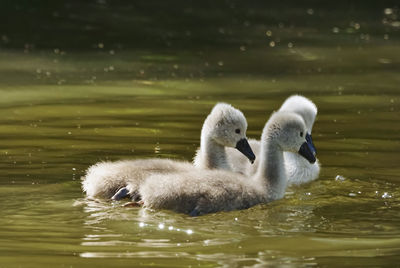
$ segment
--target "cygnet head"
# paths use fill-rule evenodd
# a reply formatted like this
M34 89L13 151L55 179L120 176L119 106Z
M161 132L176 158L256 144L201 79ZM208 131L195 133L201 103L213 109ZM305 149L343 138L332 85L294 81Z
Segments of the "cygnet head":
M275 112L270 118L267 123L263 131L262 138L263 141L271 142L272 141L280 147L282 151L287 151L291 152L298 153L308 160L310 163L314 163L316 160L315 156L313 152L312 145L308 142L306 138L306 134L307 128L303 119L301 116L295 113L287 112Z
M246 138L247 122L242 112L228 104L224 103L217 103L214 107L206 119L202 129L202 133L224 147L232 147L237 149L241 152L253 163L255 159L255 156Z
M310 133L312 132L312 128L318 111L316 106L312 101L305 97L300 95L293 95L286 99L279 110L279 111L286 112L293 112L298 114L301 115L304 121L309 132Z
M307 140L311 145L313 150L313 153L316 154L316 149L313 143L311 135L312 130L315 119L318 111L316 105L312 101L305 97L300 95L293 95L286 99L279 110L281 112L292 112L300 115L303 119L307 128L307 132L306 136Z

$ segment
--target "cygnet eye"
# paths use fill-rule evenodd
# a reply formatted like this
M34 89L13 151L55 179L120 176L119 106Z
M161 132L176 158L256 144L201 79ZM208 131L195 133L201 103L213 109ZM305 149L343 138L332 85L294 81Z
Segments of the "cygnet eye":
M234 131L238 134L240 134L240 129L239 128Z
M303 132L300 132L300 137L303 137Z

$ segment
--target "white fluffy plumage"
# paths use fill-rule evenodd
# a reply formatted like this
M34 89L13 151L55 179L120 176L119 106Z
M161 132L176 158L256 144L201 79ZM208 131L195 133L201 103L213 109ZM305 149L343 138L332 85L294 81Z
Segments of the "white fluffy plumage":
M297 153L289 152L284 152L284 161L288 184L298 185L312 181L318 178L320 170L320 165L318 159L313 165ZM278 111L283 112L292 112L299 115L303 118L308 132L311 136L312 129L317 115L317 106L310 100L304 96L294 95L286 99ZM234 171L250 176L254 174L257 170L260 159L259 155L261 144L259 140L250 139L249 143L254 152L257 157L253 165L250 165L242 155L227 147L228 161Z
M249 177L229 171L219 170L211 170L189 171L164 174L155 174L148 177L144 183L140 185L139 192L145 207L156 209L167 209L196 216L219 211L227 211L247 208L260 203L264 203L284 197L287 181L283 158L283 151L298 152L300 147L306 142L305 137L306 127L302 117L294 113L278 112L273 114L264 127L261 139L258 168L254 175Z
M100 162L90 167L89 168L82 180L82 188L86 195L92 197L111 198L120 188L127 187L130 196L135 196L139 185L146 177L152 174L164 174L174 172L178 172L189 171L195 169L215 169L219 168L227 170L230 169L225 150L225 146L231 147L235 147L238 141L246 138L247 122L242 112L228 104L224 103L218 103L214 107L204 122L201 133L201 148L194 161L194 167L190 162L155 158L150 159L126 160L111 162ZM239 128L240 133L236 133Z

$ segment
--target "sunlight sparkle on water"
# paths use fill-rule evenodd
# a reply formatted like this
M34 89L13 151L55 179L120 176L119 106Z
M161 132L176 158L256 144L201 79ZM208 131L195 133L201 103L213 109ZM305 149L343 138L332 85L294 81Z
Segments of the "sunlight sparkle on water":
M346 178L340 175L337 175L335 178L336 181L345 181L346 179Z
M391 8L385 8L384 11L385 15L389 15L393 14L393 9Z

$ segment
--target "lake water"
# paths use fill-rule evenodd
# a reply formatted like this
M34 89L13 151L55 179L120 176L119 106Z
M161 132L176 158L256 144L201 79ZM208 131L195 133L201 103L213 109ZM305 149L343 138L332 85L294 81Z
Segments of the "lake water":
M87 51L55 49L34 49L28 46L22 49L3 48L0 52L0 167L0 267L112 267L160 266L179 267L195 266L224 267L247 266L255 267L272 266L292 267L315 266L396 266L400 260L400 61L399 22L392 15L399 10L379 9L375 20L364 27L364 23L345 19L317 31L312 28L281 25L258 27L260 40L226 48L179 50L125 49L107 48L107 42ZM81 190L80 178L88 167L98 161L155 157L191 160L199 143L200 129L203 121L215 103L221 101L230 103L244 112L249 124L248 137L258 139L268 117L290 94L302 94L315 102L320 110L312 132L322 168L319 179L302 187L289 187L284 199L245 210L212 214L195 218L167 211L151 211L140 208L124 208L121 202L86 199ZM318 9L303 8L295 20L302 21L318 14ZM217 34L225 35L225 29L216 29ZM244 27L252 28L251 17Z

